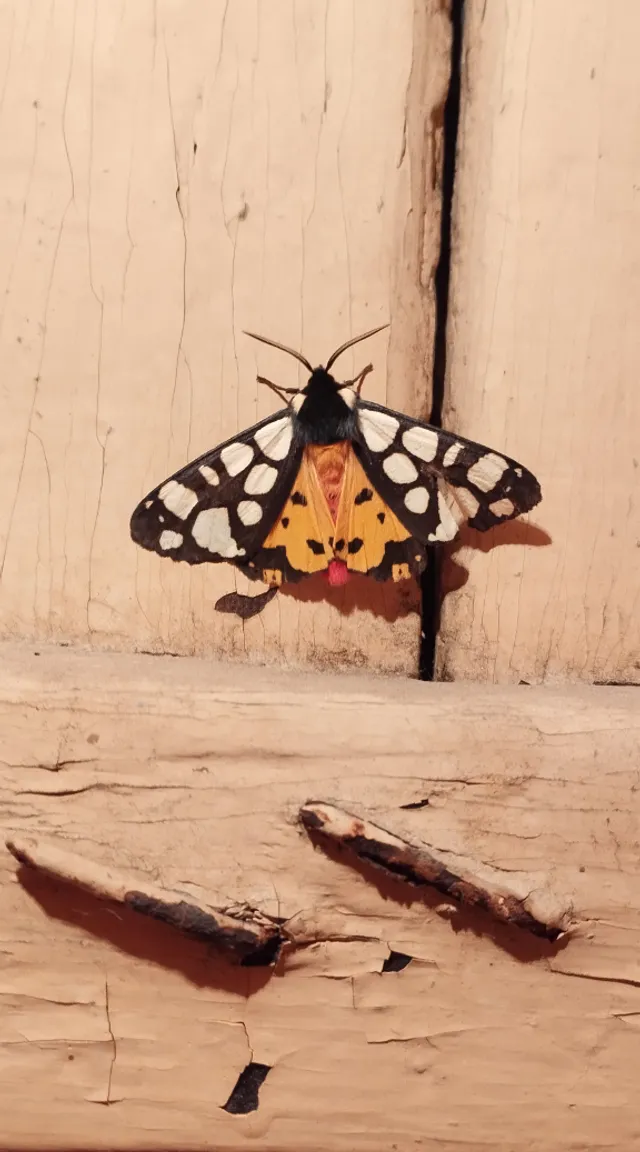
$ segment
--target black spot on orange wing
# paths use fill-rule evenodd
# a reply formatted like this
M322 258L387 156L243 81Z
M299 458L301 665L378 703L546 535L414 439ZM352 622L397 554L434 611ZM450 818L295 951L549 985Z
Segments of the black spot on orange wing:
M355 497L354 502L356 505L360 505L371 500L373 496L373 492L371 488L364 487Z
M345 545L345 541L342 537L341 539L337 541L335 547L335 551L338 552L343 550Z
M252 580L258 579L271 586L278 585L285 582L290 583L297 583L308 575L307 571L297 568L288 561L286 549L282 544L274 547L261 547L254 556L251 561L244 565L236 565Z
M365 473L357 453L353 452L347 459L343 489L336 527L336 535L340 537L336 551L348 541L348 549L342 554L350 571L359 572L378 580L398 581L410 575L409 562L413 562L413 569L417 575L418 565L414 558L416 551L420 548L410 532L385 502L374 484L367 486ZM365 489L371 492L371 499L356 500Z
M262 574L261 578L268 584L296 582L314 573L326 570L332 550L329 541L334 526L321 490L315 470L307 456L303 455L299 471L290 488L290 495L284 508L281 518L277 521L259 549L247 559L255 564Z
M379 581L398 581L407 578L412 575L418 578L426 563L426 555L424 551L418 553L419 543L409 537L404 541L390 540L386 543L383 558L379 565L369 570L368 575Z

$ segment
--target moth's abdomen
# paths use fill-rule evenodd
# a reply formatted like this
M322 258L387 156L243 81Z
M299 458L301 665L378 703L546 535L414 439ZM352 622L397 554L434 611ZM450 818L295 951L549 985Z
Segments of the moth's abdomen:
M320 487L329 509L334 525L336 521L343 487L347 455L351 448L349 441L343 440L329 445L309 445L306 450L306 455L315 471Z

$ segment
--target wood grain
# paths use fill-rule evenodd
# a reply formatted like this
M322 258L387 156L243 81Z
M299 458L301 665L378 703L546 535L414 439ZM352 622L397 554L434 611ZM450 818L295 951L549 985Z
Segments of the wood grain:
M247 591L247 582L228 566L194 570L143 554L129 541L128 519L139 498L179 466L275 409L273 395L256 384L257 370L289 386L299 379L294 361L245 338L244 327L303 349L315 364L348 337L391 319L387 374L384 334L363 352L376 363L368 394L414 412L427 407L433 340L433 273L438 257L442 118L449 68L449 6L436 0L415 7L411 0L275 4L204 0L116 5L8 1L0 10L0 147L5 158L0 228L0 352L4 397L0 437L0 634L157 652L214 654L283 664L360 665L406 673L416 667L419 633L417 589L384 589L361 582L329 596L324 581L273 602L260 617L246 622L214 612L213 604L225 591ZM339 364L346 375L367 361L349 354Z
M634 688L529 688L407 683L395 679L287 673L159 657L77 652L15 645L0 650L0 720L3 736L0 794L1 836L49 837L105 867L145 874L151 882L222 908L245 902L288 919L308 945L286 956L276 973L225 968L206 947L121 909L17 869L8 852L0 859L0 1143L9 1148L232 1149L247 1145L263 1150L434 1148L451 1152L632 1148L637 1138L636 1030L640 1012L639 779L640 713ZM410 900L406 888L313 849L296 821L300 805L315 797L356 812L409 840L422 840L509 873L511 884L551 888L571 901L579 924L560 949L475 914L456 913L442 897ZM256 1112L231 1116L222 1109L248 1061L270 1065ZM414 958L402 971L381 971L391 949Z
M488 540L468 535L447 573L447 587L458 589L446 597L438 661L442 678L506 682L640 682L640 522L638 430L640 426L640 337L636 320L640 306L640 160L636 127L640 113L640 77L634 63L640 12L632 0L603 5L596 0L523 0L517 5L470 0L466 5L460 137L458 142L445 421L448 426L509 452L538 474L544 500L530 517L532 528L507 526Z

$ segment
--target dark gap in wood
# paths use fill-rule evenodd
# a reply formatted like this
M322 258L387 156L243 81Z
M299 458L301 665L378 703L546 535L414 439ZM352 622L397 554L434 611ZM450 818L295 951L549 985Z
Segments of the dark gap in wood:
M640 686L637 682L625 680L605 679L600 680L593 680L593 686L599 686L634 687L638 688Z
M240 966L245 967L271 967L276 963L279 957L283 941L283 937L279 935L275 935L270 938L260 947L245 955L240 962Z
M226 1112L232 1114L246 1114L257 1110L259 1103L259 1090L272 1067L261 1063L251 1061L240 1074L233 1090L227 1102L223 1107Z
M402 952L391 950L388 957L384 961L381 969L382 973L395 972L399 972L403 970L412 962L413 958L411 955Z
M436 318L430 423L438 427L442 426L442 414L445 392L446 366L446 345L452 241L452 216L460 103L464 10L465 0L451 0L450 16L452 31L450 82L444 109L444 132L440 253L434 280L436 307ZM435 676L436 646L440 623L441 589L441 552L439 546L429 546L427 550L427 565L421 580L422 600L422 628L419 667L419 679L433 681Z

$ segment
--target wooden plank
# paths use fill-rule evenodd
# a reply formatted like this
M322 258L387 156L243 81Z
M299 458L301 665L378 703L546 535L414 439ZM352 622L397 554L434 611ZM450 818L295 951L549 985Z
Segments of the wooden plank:
M247 1144L262 1150L429 1148L454 1152L632 1148L637 1140L636 1033L640 1010L640 904L638 866L640 712L635 689L549 689L406 683L394 679L286 674L199 661L8 646L0 652L0 711L3 735L0 799L3 838L44 836L88 859L221 906L244 902L289 920L309 943L286 955L276 973L226 967L202 944L29 872L17 881L15 860L0 852L0 1142L10 1148L231 1149ZM323 798L411 840L421 840L490 865L533 890L548 887L572 900L578 927L560 948L452 909L442 897L412 901L402 885L378 881L311 846L295 819L299 806ZM240 1072L250 1060L271 1066L253 1113L232 1116L223 1110ZM414 957L404 971L381 971L390 949Z
M248 585L233 569L190 570L141 553L128 538L129 515L144 493L183 463L275 409L275 397L255 383L257 369L289 386L298 379L294 362L243 337L245 327L299 347L317 363L346 338L392 319L387 377L383 334L362 354L376 361L369 394L413 411L426 409L433 344L433 272L438 256L442 106L449 73L448 5L431 0L414 13L413 0L356 0L350 5L300 0L287 4L186 0L120 6L9 0L0 12L0 145L7 160L0 223L0 271L3 306L0 341L6 407L0 434L2 600L0 634L159 652L216 654L285 663L355 665L405 672L416 667L419 630L417 589L383 589L358 581L330 595L323 580L274 601L261 617L245 623L212 609L220 594ZM339 365L346 374L367 362L348 353Z
M632 0L603 5L596 0L524 0L516 6L471 0L466 4L462 105L456 181L455 232L448 352L446 424L522 459L540 478L544 502L530 515L531 529L508 525L487 542L468 533L446 576L447 587L459 589L446 597L438 662L441 677L503 682L640 681L640 512L637 435L640 424L640 337L636 320L640 303L640 158L635 127L640 113L640 77L634 63L640 11Z

